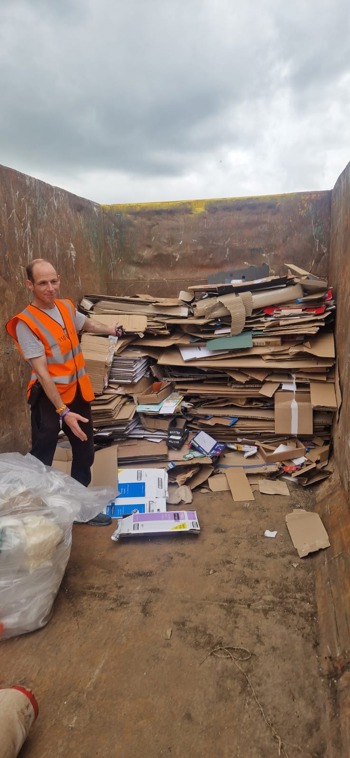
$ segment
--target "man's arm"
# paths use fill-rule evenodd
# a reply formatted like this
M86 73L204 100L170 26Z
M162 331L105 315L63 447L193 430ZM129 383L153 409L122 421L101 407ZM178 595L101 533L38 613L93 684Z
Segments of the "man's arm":
M120 336L117 331L123 329L116 321L111 327L94 319L87 318L86 316L84 324L81 331L87 332L98 335L103 335Z
M44 355L39 357L30 359L30 363L46 395L57 410L62 407L63 402L55 384L48 371L46 356ZM88 419L71 411L64 416L64 421L78 438L83 441L87 441L87 436L78 423L79 421L88 422Z

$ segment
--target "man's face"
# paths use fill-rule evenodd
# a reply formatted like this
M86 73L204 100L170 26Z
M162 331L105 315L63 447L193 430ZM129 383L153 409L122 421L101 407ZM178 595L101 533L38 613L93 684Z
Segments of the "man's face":
M36 263L33 268L33 275L34 283L27 279L27 287L33 294L33 304L45 309L54 307L54 301L57 297L59 293L60 279L52 265L48 263Z

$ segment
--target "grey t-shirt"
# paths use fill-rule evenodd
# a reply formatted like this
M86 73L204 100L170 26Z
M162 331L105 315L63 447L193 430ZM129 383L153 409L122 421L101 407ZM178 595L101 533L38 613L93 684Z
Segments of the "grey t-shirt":
M16 331L17 339L24 356L27 360L45 355L44 345L43 344L23 321L19 320L16 327ZM41 309L57 322L64 328L64 322L57 306L55 305L52 309ZM75 310L75 325L78 333L81 331L85 322L86 316Z

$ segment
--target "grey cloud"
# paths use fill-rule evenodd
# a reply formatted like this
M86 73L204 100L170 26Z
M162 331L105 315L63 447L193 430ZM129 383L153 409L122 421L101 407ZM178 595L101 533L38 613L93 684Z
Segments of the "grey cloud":
M318 114L326 110L348 68L349 12L344 0L297 0L293 5L267 0L253 0L240 6L229 0L148 0L51 0L15 0L0 10L0 162L30 171L84 177L84 173L121 172L149 184L157 177L166 180L203 174L203 165L217 166L224 157L224 166L239 167L242 183L254 184L254 167L269 161L280 185L292 180L293 160L289 164L282 152L294 145L299 157L294 166L295 181L301 181L303 157L305 182L317 178L317 167L308 156L311 135L297 130L301 116ZM223 175L217 173L217 186L222 187ZM325 148L321 133L320 152Z

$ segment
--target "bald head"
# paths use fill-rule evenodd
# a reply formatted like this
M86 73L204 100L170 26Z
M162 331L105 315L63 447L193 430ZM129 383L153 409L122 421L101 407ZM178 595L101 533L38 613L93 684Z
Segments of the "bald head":
M53 270L54 268L50 262L45 259L41 258L35 258L37 259L33 259L26 267L26 270L27 278L30 282L34 283L35 279L34 278L34 269L37 265L38 264L45 264L52 267Z
M35 259L27 266L27 279L26 283L27 289L32 293L32 305L36 306L42 309L46 309L53 308L55 299L59 296L60 278L52 264L44 259Z

